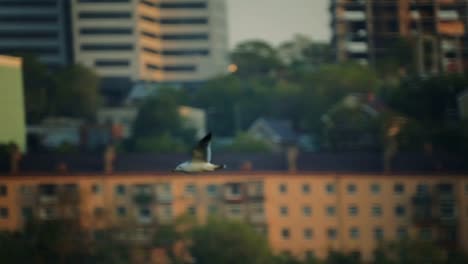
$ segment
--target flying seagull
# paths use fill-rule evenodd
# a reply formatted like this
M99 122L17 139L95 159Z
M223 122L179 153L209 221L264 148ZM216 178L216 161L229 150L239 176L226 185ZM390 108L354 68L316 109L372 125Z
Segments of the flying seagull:
M198 142L198 144L193 148L192 153L192 161L186 161L178 165L173 171L177 171L181 172L190 173L210 171L213 171L226 168L226 165L217 165L211 163L211 148L210 143L212 135L210 132Z

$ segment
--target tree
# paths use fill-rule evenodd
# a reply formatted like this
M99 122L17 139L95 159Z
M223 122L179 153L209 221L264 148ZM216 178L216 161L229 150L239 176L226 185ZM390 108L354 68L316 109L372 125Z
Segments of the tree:
M132 149L140 151L154 151L165 152L182 151L186 150L186 145L194 143L194 130L183 128L182 121L178 111L179 104L177 92L167 88L160 90L154 95L146 99L140 107L135 121L133 127L132 140Z
M234 152L260 153L267 153L272 151L272 149L268 144L268 143L260 139L257 139L253 137L246 133L239 133L234 139L231 145L226 146L226 148L224 149Z
M46 66L39 61L35 55L29 54L18 54L23 60L23 78L26 114L26 119L28 124L36 123L42 120L46 116L50 109L49 110L50 97L54 84L52 76L48 71Z
M210 219L206 225L195 227L192 234L192 244L190 250L197 263L202 263L207 264L214 263L236 264L241 263L252 264L271 263L271 254L266 239L257 233L248 225L238 222L227 221L214 219Z
M399 264L422 263L441 264L447 262L446 255L442 249L431 242L406 240L396 241L382 244L375 252L374 262L381 264Z
M282 67L280 59L278 58L277 51L269 44L261 40L250 40L241 43L236 46L231 54L231 59L234 64L237 65L237 73L242 78L246 78L264 76L271 74Z
M51 113L58 116L77 117L84 117L90 119L94 119L99 103L99 77L91 70L79 64L67 67L59 71L54 77L56 85L54 87L51 97Z

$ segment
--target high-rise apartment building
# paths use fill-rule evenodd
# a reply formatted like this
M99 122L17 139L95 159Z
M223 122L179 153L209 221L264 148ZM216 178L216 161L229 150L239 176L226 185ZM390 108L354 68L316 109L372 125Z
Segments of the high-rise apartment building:
M107 89L114 89L122 84L141 80L163 84L178 85L188 87L196 85L209 78L227 71L227 65L226 5L224 1L214 0L178 0L174 1L126 0L113 1L95 0L75 0L72 5L73 15L74 49L76 60L86 66L94 68L107 84Z
M55 68L72 63L71 34L70 29L69 0L0 0L0 54L8 55L17 54L33 54L37 55L40 61L44 63L50 68Z
M360 256L366 262L373 258L375 248L383 241L393 241L401 239L409 239L433 241L444 247L468 250L468 177L461 175L395 175L343 173L275 172L238 171L199 175L192 177L162 173L117 173L103 175L99 173L56 175L0 176L0 230L17 230L22 228L26 220L32 217L40 221L61 218L78 218L87 231L96 231L107 226L119 227L130 235L127 239L137 239L143 245L150 243L153 231L160 224L169 223L182 214L192 214L202 223L210 215L248 223L267 238L271 247L276 253L287 252L299 257L313 254L320 258L325 258L331 249Z
M0 0L0 54L8 54L22 52L37 54L48 66L65 65L73 62L80 63L95 70L102 79L104 94L123 94L133 83L141 81L186 87L195 87L207 79L227 71L228 56L226 5L224 0L174 0L166 1L144 0Z
M389 54L400 38L408 40L415 55L414 65L420 74L436 74L446 72L460 72L466 69L468 55L466 51L467 41L467 34L466 30L468 13L468 2L463 0L332 0L330 10L332 19L333 43L338 61L355 60L362 63L375 64L384 56Z

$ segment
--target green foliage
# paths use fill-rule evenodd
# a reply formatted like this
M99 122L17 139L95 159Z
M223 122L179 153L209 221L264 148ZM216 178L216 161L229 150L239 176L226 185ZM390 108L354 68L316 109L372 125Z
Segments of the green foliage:
M156 94L146 99L140 107L138 113L137 117L133 125L133 133L129 148L132 150L147 152L175 152L186 151L189 146L194 143L194 130L183 128L182 120L178 112L179 102L183 96L180 93L172 89L162 88Z
M279 69L282 66L275 49L267 43L263 41L259 40L252 40L243 42L237 45L231 55L231 59L233 63L237 65L238 69L236 73L237 74L242 77L246 77L263 76L268 75Z
M240 263L253 264L270 263L270 251L267 242L264 237L257 234L253 229L246 225L239 222L234 222L212 219L205 225L194 228L192 239L193 243L190 249L192 256L196 259L197 263L212 264L222 263L229 264L236 264Z
M375 251L375 263L394 264L426 263L439 264L447 263L446 255L444 251L433 243L431 242L402 240L383 244Z
M49 97L52 91L54 84L53 77L49 74L45 65L40 62L35 55L27 54L17 54L23 58L23 76L24 90L26 114L27 123L36 123L42 120L50 111L49 106L51 100Z
M52 106L52 113L56 115L71 117L84 117L89 119L93 119L96 113L99 102L99 77L92 71L81 65L73 65L60 70L54 77L56 84L52 93L51 96L53 102Z
M246 133L239 133L234 139L231 145L227 146L226 145L226 150L228 150L234 152L259 153L264 153L271 152L272 150L268 143L260 139L257 139L253 137Z
M136 138L134 140L134 144L133 149L136 151L141 152L162 153L166 153L183 152L188 150L188 148L184 142L180 140L176 139L167 133L159 136L152 136Z

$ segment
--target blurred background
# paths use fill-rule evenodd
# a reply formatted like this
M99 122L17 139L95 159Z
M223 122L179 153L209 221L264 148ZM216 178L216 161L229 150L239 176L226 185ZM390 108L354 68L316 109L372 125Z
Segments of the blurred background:
M0 213L0 260L17 263L230 263L392 263L467 263L468 233L468 0L27 0L0 0ZM214 136L212 144L214 162L228 164L227 172L191 176L168 174L179 162L189 159L192 146L210 130Z

